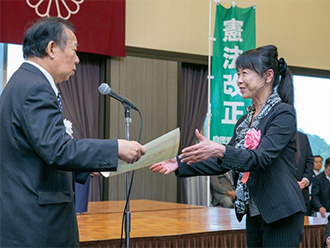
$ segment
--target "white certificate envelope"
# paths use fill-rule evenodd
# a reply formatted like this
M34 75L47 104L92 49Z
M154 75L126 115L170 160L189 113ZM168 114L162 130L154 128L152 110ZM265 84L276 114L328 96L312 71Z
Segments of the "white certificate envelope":
M121 160L119 160L117 171L113 172L100 172L105 177L113 176L134 170L146 167L159 162L173 158L177 155L179 146L180 138L180 130L181 129L177 128L169 132L144 145L146 149L146 153L140 159L140 160L132 164L129 164Z

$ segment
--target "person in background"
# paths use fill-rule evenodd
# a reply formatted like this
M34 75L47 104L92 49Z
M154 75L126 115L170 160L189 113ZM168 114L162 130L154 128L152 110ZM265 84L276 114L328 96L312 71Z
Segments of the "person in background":
M316 155L314 156L313 169L313 176L319 175L321 172L322 167L323 159L320 155Z
M312 199L311 201L315 209L320 213L321 217L325 218L327 212L330 212L330 157L326 159L324 166L324 171L322 172L314 178L312 186Z
M309 186L309 192L310 198L309 196L310 200L312 196L312 184L316 175L319 175L322 167L323 159L320 155L314 155L313 157L314 161L313 162L313 166L312 181ZM310 206L311 207L310 212L311 215L314 215L316 210L316 212L318 212L314 207L312 203Z
M232 171L228 171L227 173L221 175L213 176L210 177L210 180L212 192L212 205L214 206L218 206L226 208L233 208L234 206L235 192L235 188L233 180Z
M303 194L307 210L306 215L310 215L311 210L310 201L309 190L308 185L312 182L313 166L313 161L314 161L312 152L311 150L309 141L307 135L299 131L297 133L297 143L296 162L297 160L296 167L296 178L301 189Z
M86 139L76 140L67 133L63 120L61 101L56 84L68 80L70 76L74 75L79 59L76 54L78 42L71 23L63 19L54 17L40 19L25 32L23 43L23 53L26 60L10 79L0 97L0 172L1 181L0 192L0 230L0 247L79 247L79 237L73 197L73 172L77 173L75 179L81 182L87 179L88 172L115 171L118 165L118 158L130 163L137 161L145 152L145 148L135 141Z
M238 74L238 85L243 98L249 98L253 99L253 104L247 108L247 114L241 117L236 124L233 136L227 146L213 142L202 135L196 129L195 133L200 142L195 145L183 149L181 155L175 158L155 164L150 167L151 171L167 174L174 172L179 177L222 174L230 170L234 170L239 172L236 190L235 209L239 222L246 213L246 238L248 247L299 247L303 232L305 204L301 190L297 182L295 169L296 135L296 116L294 106L292 77L283 58L278 59L278 52L275 46L269 45L246 51L237 58L236 67Z

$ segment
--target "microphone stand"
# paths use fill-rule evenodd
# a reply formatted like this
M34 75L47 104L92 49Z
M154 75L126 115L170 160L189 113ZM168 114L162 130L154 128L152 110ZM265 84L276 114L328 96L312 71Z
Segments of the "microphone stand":
M125 247L128 248L130 247L130 241L131 221L131 217L129 199L129 194L130 182L129 184L130 178L130 173L128 172L126 172L126 199L125 218ZM129 130L129 126L132 121L132 120L130 117L130 106L127 104L123 103L124 108L125 112L124 117L125 115L125 138L128 142L130 139Z

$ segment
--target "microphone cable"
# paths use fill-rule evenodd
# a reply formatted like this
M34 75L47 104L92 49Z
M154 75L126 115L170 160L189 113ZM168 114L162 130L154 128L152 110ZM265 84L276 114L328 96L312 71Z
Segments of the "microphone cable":
M134 177L134 173L135 171L133 169L131 176L128 193L127 193L125 205L123 212L122 219L121 231L120 240L120 248L122 247L124 223L125 222L127 217L125 213L126 208L127 208L130 197L130 195L132 187ZM140 121L139 133L137 142L140 143L141 136L143 123L143 118L141 113L139 109L135 110L139 113ZM131 225L130 226L131 228Z

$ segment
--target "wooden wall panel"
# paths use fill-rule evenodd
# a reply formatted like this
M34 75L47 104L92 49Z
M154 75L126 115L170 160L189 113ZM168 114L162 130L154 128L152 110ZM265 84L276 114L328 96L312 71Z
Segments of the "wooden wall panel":
M177 116L178 82L178 66L177 62L164 60L135 57L129 57L122 58L112 58L107 69L110 73L110 88L127 98L139 108L143 117L143 127L141 139L141 143L144 144L174 129L178 126ZM177 180L175 175L166 176L157 174L152 174L148 168L135 171L131 199L143 199L158 200L176 202L177 198ZM110 138L120 138L125 139L124 109L120 103L113 99L110 100ZM110 177L108 184L108 200L124 200L126 191L125 175ZM130 140L137 140L140 122L139 116L137 112L132 110L131 114L132 122L130 125Z

